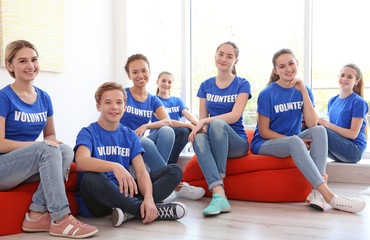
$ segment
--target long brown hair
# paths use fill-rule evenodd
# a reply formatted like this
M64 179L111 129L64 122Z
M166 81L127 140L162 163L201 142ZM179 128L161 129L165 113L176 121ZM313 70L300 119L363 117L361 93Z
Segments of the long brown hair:
M356 77L355 75L356 80L359 80L358 84L354 85L353 89L353 93L354 92L363 98L364 96L364 82L362 73L360 69L357 65L352 63L348 63L342 67L341 71L344 69L342 68L348 67L352 69L356 72ZM365 134L367 140L368 138L368 124L367 117L365 114L365 123L366 121L365 130Z
M354 92L359 95L359 96L364 97L364 82L362 73L360 69L357 65L352 63L348 63L342 67L341 71L344 69L342 68L348 67L352 69L356 72L356 77L355 75L356 80L359 80L358 84L354 85L353 89L353 93Z
M217 52L221 46L225 45L229 45L233 47L234 48L235 58L238 59L239 53L239 49L237 45L233 42L229 41L222 43L217 47L216 52L217 54ZM237 75L235 66L233 66L232 69L231 73L234 75Z
M276 59L280 56L284 54L290 54L295 60L296 58L293 52L289 49L288 49L285 48L278 51L274 54L272 59L273 69L271 74L270 77L269 81L267 85L269 85L274 82L278 81L280 79L279 75L277 75L274 71L274 70L276 67Z

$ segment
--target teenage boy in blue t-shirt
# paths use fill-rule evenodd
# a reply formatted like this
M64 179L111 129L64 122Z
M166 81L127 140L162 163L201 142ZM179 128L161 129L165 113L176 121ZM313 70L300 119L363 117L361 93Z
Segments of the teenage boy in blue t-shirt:
M119 226L123 222L135 217L141 219L143 223L149 223L157 219L163 219L176 220L186 215L186 207L182 204L177 202L161 205L157 204L170 195L182 179L182 171L177 164L169 165L153 172L149 175L146 169L141 155L144 151L137 135L134 131L120 124L120 120L125 110L126 93L120 84L108 82L100 86L95 94L97 109L101 114L97 122L91 124L80 131L77 137L75 149L76 154L75 159L78 174L79 188L76 196L81 214L87 217L100 217L112 214L112 226ZM128 170L131 163L136 173L136 181Z

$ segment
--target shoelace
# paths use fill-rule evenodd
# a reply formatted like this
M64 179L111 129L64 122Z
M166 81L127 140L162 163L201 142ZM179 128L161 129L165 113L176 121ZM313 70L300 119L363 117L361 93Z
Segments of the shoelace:
M174 210L173 212L174 208L173 206L168 206L170 207L162 207L158 208L158 216L161 218L173 218L175 217Z
M73 217L73 219L71 219L71 223L77 227L81 227L79 228L84 227L89 225L87 224L86 224Z

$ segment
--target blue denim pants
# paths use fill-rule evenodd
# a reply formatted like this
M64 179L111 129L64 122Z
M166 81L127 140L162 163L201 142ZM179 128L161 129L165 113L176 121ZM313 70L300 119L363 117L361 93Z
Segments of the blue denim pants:
M210 190L219 185L223 185L221 178L226 177L226 163L228 158L239 158L248 154L249 148L248 140L241 137L223 120L217 119L212 121L208 129L208 135L203 133L198 133L195 138L193 146L201 169L204 175Z
M325 128L321 126L315 126L304 131L297 135L275 139L268 140L263 143L260 148L258 154L263 155L274 156L280 158L291 156L297 167L311 184L316 188L326 181L321 177L325 175L328 146L326 132ZM300 139L312 139L309 153L304 143L304 142Z
M356 163L360 161L364 151L356 144L349 139L344 137L332 130L326 128L328 141L328 157L334 160L339 162L350 163Z
M144 197L140 193L132 197L125 197L125 193L120 193L119 186L112 181L105 173L87 172L86 171L81 181L80 189L82 197L91 214L95 217L102 217L111 214L112 208L119 207L123 212L127 212L135 215L135 216L140 218L140 207ZM153 194L154 202L158 203L168 197L180 182L183 175L181 168L176 164L171 164L149 174L153 185Z
M192 130L186 127L179 127L174 129L175 136L175 140L173 148L168 161L168 164L175 163L177 163L179 156L181 152L184 148L185 146L188 142L188 138L191 131Z
M44 212L49 211L53 221L59 220L70 213L69 205L65 190L64 180L67 179L69 170L74 156L73 151L68 145L62 144L57 147L42 142L23 147L8 153L0 155L0 191L6 191L13 188L22 183L31 182L40 180L40 183L32 198L32 202L28 210L39 212Z
M144 161L149 168L153 172L166 166L175 141L175 135L173 129L167 126L163 126L155 131L149 135L141 138L141 142L143 147L145 151L142 155Z

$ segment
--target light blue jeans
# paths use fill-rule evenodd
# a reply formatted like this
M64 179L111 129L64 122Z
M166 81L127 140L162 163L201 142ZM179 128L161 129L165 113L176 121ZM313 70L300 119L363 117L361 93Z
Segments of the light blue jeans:
M316 188L326 181L322 178L325 174L328 146L326 131L324 127L320 126L315 126L302 132L297 135L275 139L268 140L261 145L258 154L263 155L274 156L280 158L291 156L297 167L311 184ZM304 142L300 139L312 139L309 153L304 143Z
M249 144L247 140L239 136L224 120L217 119L212 121L208 129L208 135L204 133L198 133L195 138L193 146L200 166L207 182L210 191L215 187L219 185L223 185L223 181L220 179L226 177L226 163L228 158L239 158L246 155L249 150Z
M344 137L332 130L326 128L328 140L328 157L334 160L339 162L350 163L356 163L361 160L364 151L356 144L349 139Z
M141 138L142 147L143 147L145 151L142 155L144 161L150 169L151 173L155 171L166 166L171 152L174 144L175 138L174 130L167 126L163 126L155 131L149 135Z
M73 158L73 150L67 145L63 144L58 147L51 146L43 142L39 142L13 151L5 154L0 155L0 191L6 191L13 188L22 183L31 182L40 180L40 183L32 198L32 202L29 209L35 212L44 212L49 211L51 217L53 221L59 220L70 213L69 205L65 190L64 179L67 179L69 171Z

